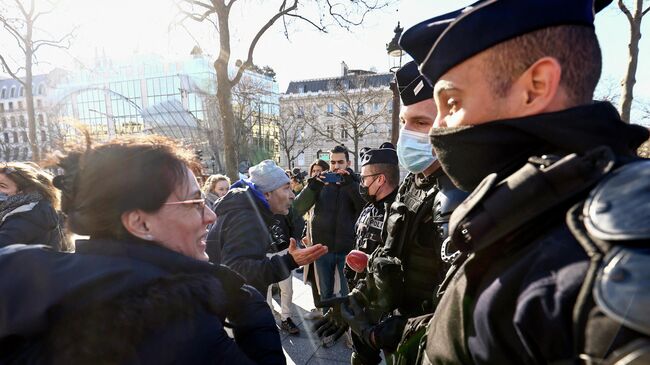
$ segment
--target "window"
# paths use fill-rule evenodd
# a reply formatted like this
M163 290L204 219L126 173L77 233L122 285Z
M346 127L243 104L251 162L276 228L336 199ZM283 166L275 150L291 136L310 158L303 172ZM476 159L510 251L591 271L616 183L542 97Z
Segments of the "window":
M0 98L5 99L6 97L6 88L3 88L0 95Z
M24 88L21 86L19 89L19 95L20 97L24 97Z
M24 143L28 143L29 141L27 134L27 132L26 131L22 131L21 134L22 139Z
M44 84L40 84L38 88L38 94L41 95L45 95L45 89Z
M3 117L1 121L2 128L5 129L7 128L7 122L6 118Z
M5 143L9 143L9 133L5 132L3 135L4 141Z
M20 115L19 118L19 127L20 127L24 128L25 126L25 119L23 115Z
M305 85L302 85L298 86L298 93L304 93L305 91Z
M16 120L14 116L11 116L10 119L10 124L12 128L15 128L16 126Z
M15 96L16 91L15 86L11 88L10 94L10 98L14 98Z
M299 106L298 108L297 115L298 118L303 118L304 116L304 108L303 106Z
M349 134L347 132L347 128L346 130L345 125L341 125L340 130L340 137L341 139L345 139L349 138Z
M47 140L45 131L41 130L40 132L41 136L41 142L45 142Z
M18 101L18 110L23 110L23 103L22 101Z
M13 141L14 143L18 143L19 142L18 139L18 133L14 131L13 133L12 131Z
M334 108L333 104L329 103L327 105L327 113L328 115L332 115L334 112Z
M357 110L357 115L364 115L364 111L365 111L364 105L358 105Z
M14 147L13 154L13 158L14 160L18 160L19 158L19 154L20 150L19 147Z
M4 104L5 103L0 103L0 112L4 112L5 111Z
M13 110L13 102L9 102L8 105L8 110L11 111Z
M328 137L328 140L332 140L334 135L334 129L332 125L328 125L326 128L326 133Z
M44 119L44 118L42 114L40 114L37 116L37 120L38 126L39 124L42 128L43 127L45 126Z
M42 101L41 99L37 99L36 102L36 107L38 108L42 108Z
M342 115L347 115L348 113L348 106L346 104L342 104L340 107L341 116Z

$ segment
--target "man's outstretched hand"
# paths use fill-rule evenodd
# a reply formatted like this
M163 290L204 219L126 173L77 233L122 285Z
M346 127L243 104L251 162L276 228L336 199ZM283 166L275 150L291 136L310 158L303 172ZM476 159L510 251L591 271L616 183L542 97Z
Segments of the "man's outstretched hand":
M307 265L313 262L317 259L324 255L328 252L328 248L321 244L317 244L304 248L298 248L295 239L291 237L288 252L299 266Z

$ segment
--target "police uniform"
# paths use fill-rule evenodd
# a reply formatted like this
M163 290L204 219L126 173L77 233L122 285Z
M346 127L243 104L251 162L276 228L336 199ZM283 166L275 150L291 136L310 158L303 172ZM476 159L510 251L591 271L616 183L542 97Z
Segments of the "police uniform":
M474 192L452 214L449 228L451 241L464 258L447 276L436 312L429 323L419 362L425 364L484 364L599 363L615 359L648 359L648 318L635 321L621 314L621 305L626 304L635 318L641 317L629 298L622 299L620 288L607 281L615 262L626 261L619 268L627 274L648 256L647 252L613 250L612 238L618 239L618 245L644 242L648 248L648 231L640 229L639 219L648 219L648 204L624 222L613 218L611 211L620 213L630 195L616 197L609 201L594 191L633 190L620 181L611 183L612 177L626 174L633 180L640 178L648 168L648 162L637 161L635 149L649 137L646 128L622 123L615 107L603 102L575 107L558 112L491 122L452 130L430 130L431 142L443 167L457 186ZM423 22L405 32L400 43L408 53L410 47L427 48L420 70L433 84L447 71L471 57L499 43L535 30L563 24L593 27L594 13L612 1L575 0L488 0ZM638 288L632 279L644 276L619 274L616 278L627 283L627 290ZM600 326L608 322L620 325ZM608 183L618 187L602 187Z
M407 319L433 312L435 305L435 294L450 264L441 260L441 249L447 233L447 222L452 211L468 195L456 188L442 170L438 169L428 176L410 173L400 186L396 197L386 215L382 232L383 246L376 250L370 258L366 280L358 285L351 295L361 303L363 314L356 310L357 320L364 317L372 325L364 325L362 329L357 328L355 332L363 332L360 336L369 347L374 349L374 353L365 353L362 359L353 359L353 363L367 364L379 362L379 349L392 353L397 349ZM420 75L415 64L411 61L395 74L403 103L409 105L432 98L433 89ZM348 311L348 321L354 311Z

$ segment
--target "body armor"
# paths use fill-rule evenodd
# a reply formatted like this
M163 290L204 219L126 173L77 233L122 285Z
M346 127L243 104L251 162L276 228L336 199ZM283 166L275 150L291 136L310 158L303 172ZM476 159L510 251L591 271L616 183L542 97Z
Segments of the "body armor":
M576 304L574 315L578 352L585 364L605 364L628 365L646 364L650 362L650 317L647 312L650 301L650 241L650 192L647 187L650 180L650 160L630 163L616 170L593 189L585 202L574 207L568 214L568 221L572 232L592 259L590 269Z

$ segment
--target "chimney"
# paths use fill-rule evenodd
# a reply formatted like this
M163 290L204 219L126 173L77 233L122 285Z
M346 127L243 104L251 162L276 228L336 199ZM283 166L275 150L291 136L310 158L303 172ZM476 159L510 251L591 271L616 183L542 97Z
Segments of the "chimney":
M347 76L348 71L348 67L346 63L343 60L341 63L341 70L342 76Z

